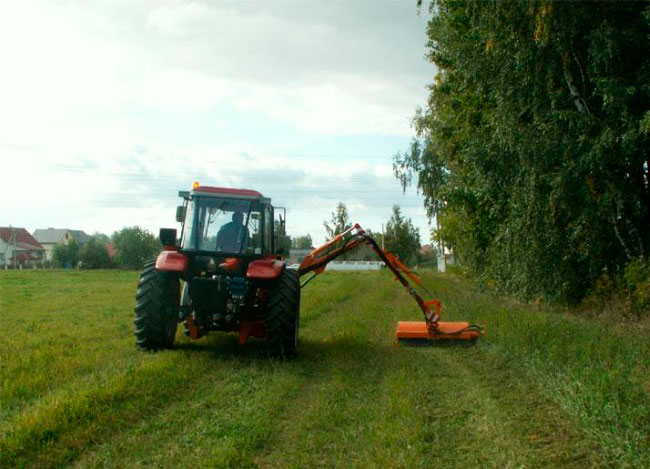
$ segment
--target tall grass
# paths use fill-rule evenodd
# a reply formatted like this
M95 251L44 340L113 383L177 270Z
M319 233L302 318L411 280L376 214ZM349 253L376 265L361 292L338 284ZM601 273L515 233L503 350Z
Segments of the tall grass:
M584 318L551 308L528 307L500 297L473 291L468 293L466 283L455 277L445 279L432 277L430 282L447 292L451 299L447 304L449 313L460 317L464 315L484 324L488 334L481 343L485 351L505 361L509 366L522 370L535 381L545 394L579 422L582 429L593 437L612 460L646 467L650 465L650 345L647 328L634 323L622 324L609 323L605 318L594 319Z

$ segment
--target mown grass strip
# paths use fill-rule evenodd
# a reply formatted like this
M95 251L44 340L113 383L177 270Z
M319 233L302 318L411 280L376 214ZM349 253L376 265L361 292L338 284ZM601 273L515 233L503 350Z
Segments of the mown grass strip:
M183 392L156 413L113 435L81 457L77 465L81 467L143 465L161 467L216 467L245 467L251 465L251 458L271 436L278 416L286 412L294 396L302 387L301 379L292 373L291 365L286 366L266 361L259 362L245 358L237 359L218 358L214 356L209 360L215 369L202 375L191 388ZM210 354L209 350L194 350L198 354Z
M78 390L71 394L52 394L9 423L0 445L3 465L30 465L36 461L41 465L55 465L73 460L91 444L103 438L106 433L147 417L165 403L173 400L175 394L194 378L206 372L206 366L187 366L180 369L173 365L171 354L159 354L148 363L123 375L116 377L113 382L100 388Z
M243 351L236 346L234 336L219 334L204 342L192 343L182 338L176 352L180 367L184 360L206 360L214 367L192 383L192 387L154 416L115 434L82 456L77 463L78 467L150 465L161 467L246 467L255 465L256 455L277 442L278 427L287 417L303 410L298 403L310 393L309 389L319 376L328 375L324 370L332 361L325 358L324 350L330 347L313 337L308 328L301 339L302 349L310 349L313 353L303 352L303 356L298 360L287 363L267 360L263 341L252 341ZM324 319L330 316L326 308L309 308L313 301L320 303L316 298L307 296L304 300L305 309L302 319L310 319L313 314L323 315ZM346 300L329 304L331 308L346 308ZM330 289L326 283L323 290Z

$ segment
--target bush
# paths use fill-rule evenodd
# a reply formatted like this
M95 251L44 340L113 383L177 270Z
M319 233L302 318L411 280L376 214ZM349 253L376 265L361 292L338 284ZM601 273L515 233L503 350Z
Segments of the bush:
M66 244L57 244L52 250L52 264L58 268L76 268L79 258L79 246L76 241L73 239Z
M630 262L621 273L613 274L605 268L596 281L594 286L581 304L580 309L588 312L592 311L599 315L605 313L612 318L621 317L631 319L639 319L650 313L650 262L640 259Z
M107 268L111 266L111 259L103 241L98 236L92 236L82 247L80 251L79 258L82 264L82 268L87 269L94 269Z
M112 237L115 251L115 263L121 268L126 269L137 270L141 269L146 261L151 259L156 256L162 247L159 241L155 236L148 231L137 226L124 228L120 231L114 233Z
M641 259L630 262L626 267L623 276L623 281L624 289L626 293L630 312L637 315L650 311L650 262Z

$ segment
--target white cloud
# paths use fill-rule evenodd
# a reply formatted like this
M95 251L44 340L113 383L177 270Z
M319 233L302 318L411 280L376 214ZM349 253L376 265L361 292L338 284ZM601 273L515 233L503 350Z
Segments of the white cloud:
M424 102L431 69L423 62L424 20L402 2L189 2L185 1L113 2L63 2L25 1L4 3L0 8L0 53L4 74L0 84L0 158L4 168L0 196L12 202L0 212L0 224L26 225L30 227L65 226L109 232L125 225L138 223L153 230L173 219L174 194L198 177L221 184L257 187L290 209L289 229L296 234L311 232L316 239L337 200L345 200L354 218L376 226L388 217L393 200L411 206L420 221L424 220L419 200L412 192L405 198L391 172L390 157L396 148L385 148L385 160L287 157L267 136L245 131L245 138L227 133L257 123L285 129L287 142L365 135L368 140L389 136L410 137L409 121L416 106ZM341 144L329 153L350 154Z
M370 85L364 80L344 76L335 78L331 83L302 84L290 89L265 86L252 86L249 93L238 94L233 101L241 110L262 112L275 119L290 122L300 130L331 135L361 134L404 135L411 135L410 117L396 112L376 98L396 92L388 84L378 83Z
M173 225L173 208L178 203L177 190L188 190L195 179L204 184L257 189L274 200L274 204L287 207L289 213L288 232L295 236L309 232L318 243L324 241L323 221L328 219L338 200L346 203L352 221L376 230L389 218L393 203L402 204L405 213L419 225L425 241L426 221L419 199L411 192L402 196L398 181L390 174L375 174L371 164L357 159L335 163L323 160L294 160L281 155L259 154L251 148L224 146L219 148L176 148L170 147L132 148L118 159L102 152L105 157L92 160L65 158L63 154L46 150L54 157L31 177L8 178L3 190L12 195L2 215L8 220L23 218L31 229L46 226L71 226L93 231L111 232L123 226L138 224L154 232L160 227ZM28 168L44 163L41 149L12 149L12 154L21 156L19 174L30 174ZM25 190L27 180L32 190Z

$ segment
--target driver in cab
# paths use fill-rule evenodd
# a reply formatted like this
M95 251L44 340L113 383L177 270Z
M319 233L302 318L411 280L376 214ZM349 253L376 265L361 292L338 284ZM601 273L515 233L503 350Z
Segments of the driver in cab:
M243 225L244 215L242 212L234 212L232 216L232 221L222 226L217 235L217 248L221 251L239 253L241 248L245 248L249 238L249 234L248 229Z

